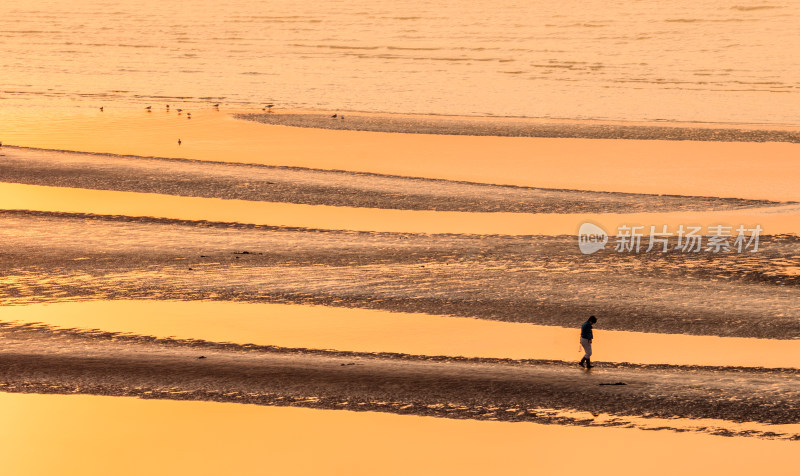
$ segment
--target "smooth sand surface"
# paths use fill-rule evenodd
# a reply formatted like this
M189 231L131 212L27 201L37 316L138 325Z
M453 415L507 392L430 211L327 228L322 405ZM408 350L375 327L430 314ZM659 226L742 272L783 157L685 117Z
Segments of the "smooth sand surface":
M645 432L634 429L565 427L530 423L482 422L384 414L224 404L205 402L180 402L82 396L27 395L0 393L0 402L7 415L0 431L0 444L4 449L4 473L10 476L71 473L88 475L127 474L304 474L396 475L419 474L586 474L586 465L576 461L576 442L583 442L579 460L591 460L592 472L600 474L638 475L643 473L666 476L688 471L700 474L749 474L790 472L796 463L796 443L668 432Z
M577 347L577 329L422 314L386 312L378 310L279 304L259 304L226 302L138 301L123 300L41 304L2 307L0 318L5 322L39 323L60 328L96 329L102 331L164 337L294 348L328 349L357 352L382 352L438 356L452 356L576 361L584 352ZM603 330L597 327L594 349L596 361L650 364L798 368L797 356L800 351L800 340L783 340L681 335Z

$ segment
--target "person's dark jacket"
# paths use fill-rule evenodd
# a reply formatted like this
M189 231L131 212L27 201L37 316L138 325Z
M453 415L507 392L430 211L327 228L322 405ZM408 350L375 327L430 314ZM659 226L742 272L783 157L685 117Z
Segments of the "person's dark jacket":
M593 335L592 324L591 322L587 320L582 326L581 329L581 338L583 338L591 340L593 339Z

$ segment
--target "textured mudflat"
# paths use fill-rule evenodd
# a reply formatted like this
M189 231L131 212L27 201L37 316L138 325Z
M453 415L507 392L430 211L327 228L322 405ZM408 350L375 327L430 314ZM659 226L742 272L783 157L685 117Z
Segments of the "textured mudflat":
M7 305L81 299L160 299L303 303L429 313L574 327L590 314L600 315L604 329L686 334L791 339L800 337L799 239L789 236L763 237L759 253L665 253L619 254L610 250L582 256L573 237L457 235L438 235L311 230L224 223L57 213L9 211L0 213L0 271L3 275L0 302Z
M236 345L75 330L56 330L41 326L5 324L0 329L4 344L0 357L3 370L0 390L45 393L75 393L298 406L336 409L365 410L446 417L602 426L638 426L638 417L717 419L733 423L800 424L800 371L793 369L762 369L707 367L653 366L601 363L589 372L573 364L555 361L525 361L414 356L398 354L369 354ZM800 440L800 435L760 431L737 431L735 425L706 426L699 430L729 435L773 436ZM575 412L605 413L617 417L598 420ZM658 428L682 430L680 420Z

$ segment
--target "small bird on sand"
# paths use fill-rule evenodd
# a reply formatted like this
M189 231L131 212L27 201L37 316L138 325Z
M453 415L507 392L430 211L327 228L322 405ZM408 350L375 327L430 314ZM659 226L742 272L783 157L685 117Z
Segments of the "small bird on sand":
M215 108L219 108L219 103L215 104L212 106Z
M341 118L339 119L344 120L344 116L343 115L339 117Z
M177 142L179 146L180 146L182 142L180 138L179 138Z
M271 112L272 108L273 106L274 108L274 104L267 104L263 110L268 110L268 112Z
M178 107L177 111L179 114L184 110L179 108Z
M153 106L147 106L145 109L149 112L151 111L152 107Z
M104 111L104 107L102 106L98 109L102 112Z
M166 107L167 110L171 109L170 108L169 104L167 104Z
M337 114L334 114L330 117L333 118L337 118Z

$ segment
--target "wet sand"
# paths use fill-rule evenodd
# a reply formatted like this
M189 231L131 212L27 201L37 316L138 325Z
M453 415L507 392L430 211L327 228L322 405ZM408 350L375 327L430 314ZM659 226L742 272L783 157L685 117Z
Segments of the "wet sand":
M515 137L459 136L328 130L269 125L234 119L227 113L208 110L195 111L192 121L173 112L160 111L148 114L143 111L108 107L105 112L77 109L49 110L43 119L41 111L13 110L3 116L3 143L9 145L101 153L313 168L529 187L610 192L739 198L778 201L800 201L795 179L800 173L800 164L796 159L800 145L780 142L750 143L746 142L570 139Z
M151 299L218 300L332 305L479 318L575 328L582 316L597 313L603 316L603 329L739 337L791 339L799 337L797 238L790 236L762 237L762 250L757 253L616 253L613 249L582 256L572 236L537 236L438 235L315 230L229 223L38 212L2 212L0 264L4 277L0 300L5 305L85 299Z
M165 194L182 196L334 206L391 209L478 212L562 213L624 213L674 211L728 210L782 205L782 202L731 198L613 193L498 185L380 174L267 165L83 153L12 147L6 146L0 154L0 177L4 182L74 188Z
M754 422L776 425L800 425L798 370L656 365L606 364L587 373L573 364L554 361L523 361L358 353L276 348L154 338L87 331L54 330L43 326L5 326L0 327L4 341L0 359L5 370L2 391L70 394L74 393L186 400L197 400L410 414L462 419L521 421L586 426L595 424L591 418L557 414L542 409L614 414L619 420L603 418L597 426L637 425L625 417L710 418L735 423ZM692 431L730 435L800 439L800 433L777 434L773 431L735 431L735 425L728 428L702 427Z
M640 226L646 240L652 227L659 232L665 225L673 235L680 226L700 226L705 233L712 226L723 225L735 230L742 226L750 229L760 226L761 234L779 235L800 233L800 204L791 204L717 211L646 213L556 213L468 212L366 208L178 196L149 193L84 189L10 183L0 183L0 210L31 210L60 213L65 212L134 217L154 217L182 220L222 222L315 229L405 233L497 235L577 235L581 225L590 222L601 227L613 236L620 227Z
M796 176L798 146L762 130L742 135L738 130L696 132L704 140L673 140L657 127L646 130L668 140L587 139L600 129L582 129L585 138L500 137L328 130L260 124L205 110L190 121L164 112L141 116L109 109L101 119L88 113L59 122L15 119L3 137L14 145L88 151L93 155L7 147L0 151L0 302L4 307L72 301L147 300L154 320L160 306L176 300L214 310L223 305L317 305L336 310L316 317L358 328L363 321L344 316L349 312L374 313L375 333L364 336L374 347L342 339L342 329L316 340L288 310L280 324L296 330L280 338L265 319L234 331L189 319L161 326L147 319L116 320L113 306L92 312L92 320L70 320L59 312L51 321L23 313L18 323L0 322L0 391L100 395L380 412L492 424L491 420L555 424L577 430L616 426L679 432L800 440L798 369L790 360L800 336L798 222ZM613 230L618 223L763 225L759 253L614 253L613 246L590 256L580 254L575 237L578 224L590 219ZM550 326L533 337L571 335L587 314L601 315L597 349L618 339L618 352L595 358L601 365L587 373L559 350L525 356L523 338L512 348L481 351L490 337L502 342L521 325ZM461 336L485 341L461 347L450 342L425 342L398 331L383 340L373 337L393 330L389 311L415 313L419 330L445 341ZM682 352L682 360L650 355L647 341ZM739 347L744 350L734 361L708 357L705 353ZM459 318L481 318L467 331ZM631 131L602 127L621 137ZM727 140L772 140L762 143Z
M247 345L338 350L349 352L407 354L438 356L574 361L580 356L575 329L569 328L427 314L326 306L215 301L118 300L66 302L3 307L0 316L7 323L34 323L60 329L78 329L186 340L191 339ZM784 340L666 334L595 329L598 341L595 346L596 358L603 362L623 362L637 364L657 364L781 368L799 368L800 340Z
M338 113L334 118L331 114L309 113L289 113L237 114L237 118L273 125L322 129L420 134L517 137L646 140L708 141L737 142L779 142L800 143L800 131L781 129L722 127L710 125L687 127L678 124L664 125L632 125L621 123L602 123L557 121L547 122L528 119L498 118L483 118L373 114L348 113Z
M233 473L388 475L429 474L526 474L533 470L550 474L585 475L585 467L574 463L576 441L591 441L580 454L592 460L596 474L640 475L644 467L652 475L671 475L684 470L689 462L694 471L754 474L765 471L779 472L795 464L796 442L722 437L709 435L616 428L601 428L445 419L375 413L161 400L144 400L121 397L30 395L0 393L0 405L9 412L5 428L14 427L14 432L0 431L0 442L7 452L3 467L11 474L60 474L106 475L110 466L118 475L138 475L148 473L215 475ZM621 461L619 449L624 449L626 457Z

